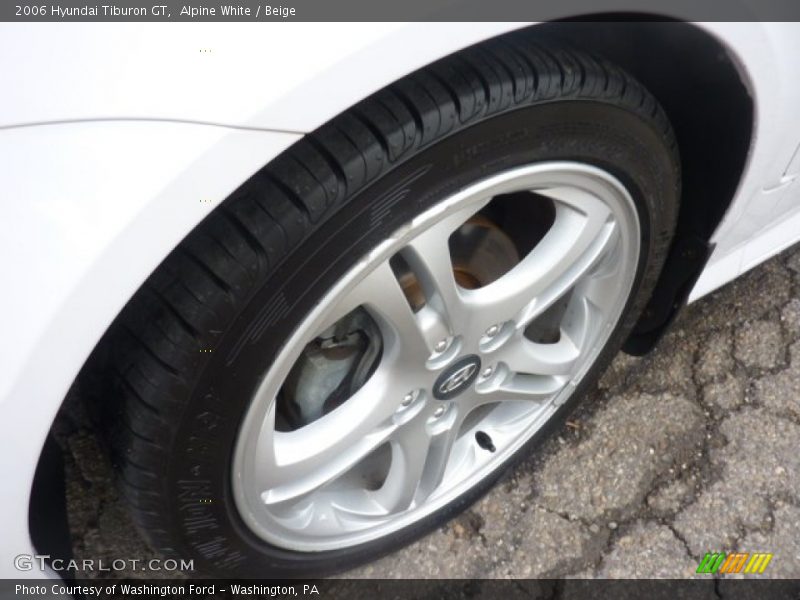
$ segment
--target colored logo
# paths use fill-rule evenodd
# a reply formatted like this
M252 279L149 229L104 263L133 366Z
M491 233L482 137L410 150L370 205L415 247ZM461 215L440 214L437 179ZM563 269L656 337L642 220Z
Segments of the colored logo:
M706 553L698 567L696 573L709 574L713 574L717 573L722 574L740 573L759 574L763 573L774 555L771 553L733 553L727 554L723 552Z

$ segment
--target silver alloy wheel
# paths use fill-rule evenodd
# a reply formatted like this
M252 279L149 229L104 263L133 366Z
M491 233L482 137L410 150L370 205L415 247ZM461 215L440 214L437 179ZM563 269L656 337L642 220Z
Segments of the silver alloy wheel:
M447 505L494 471L536 433L570 395L597 358L619 320L632 287L640 250L640 233L635 205L623 185L609 173L583 163L548 162L511 169L473 184L419 215L358 261L300 324L266 373L250 405L235 445L233 477L234 500L244 521L256 535L275 546L296 551L331 551L374 540L407 526ZM307 343L357 307L364 307L379 326L384 344L378 365L360 389L334 410L294 431L276 430L276 397ZM448 243L449 235L498 195L530 190L551 200L556 211L552 225L535 247L501 278L477 289L465 289L456 284ZM429 301L415 313L388 261L401 250L419 279ZM536 343L525 336L526 327L556 303L568 299L558 325L561 336L553 343ZM365 485L362 471L382 461L386 466L380 487Z

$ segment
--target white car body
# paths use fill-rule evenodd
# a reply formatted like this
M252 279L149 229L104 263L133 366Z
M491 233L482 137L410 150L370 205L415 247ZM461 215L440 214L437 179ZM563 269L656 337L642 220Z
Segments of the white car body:
M2 530L0 576L8 578L40 575L14 569L14 556L34 553L28 525L29 492L42 446L57 411L77 373L112 320L153 269L192 228L246 178L302 136L371 93L431 61L479 41L522 27L526 23L399 23L377 24L247 23L62 24L58 23L0 25L0 174L3 228L0 268L5 291L0 297L5 333L0 349L0 455ZM734 199L712 239L716 247L689 300L698 299L800 239L800 82L796 75L800 44L797 25L785 23L717 23L698 24L721 42L734 59L754 100L755 128L746 168Z

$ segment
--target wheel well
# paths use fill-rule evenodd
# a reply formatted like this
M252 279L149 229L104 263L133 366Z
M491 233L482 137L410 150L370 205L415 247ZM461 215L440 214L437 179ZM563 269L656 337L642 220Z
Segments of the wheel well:
M670 20L654 21L652 16L629 14L591 16L542 24L533 29L537 35L603 56L632 74L660 101L675 131L681 159L682 177L682 194L678 225L672 250L647 308L624 349L633 354L644 354L653 347L684 304L711 251L710 239L732 201L745 168L753 133L753 99L733 57L719 40L696 25Z
M675 132L681 156L683 188L679 227L709 240L733 198L745 166L753 130L753 101L733 59L723 45L709 33L692 24L674 21L644 22L577 22L564 21L542 24L537 31L546 36L603 56L631 73L658 99L668 116Z
M753 102L732 58L720 42L697 26L674 21L638 22L642 15L614 15L610 17L584 17L580 20L544 23L530 28L531 35L542 36L603 56L622 67L642 82L659 100L674 127L680 151L683 180L682 203L675 243L651 302L625 349L638 354L649 350L675 315L705 263L707 243L732 200L745 166L753 130ZM62 479L58 452L51 449L42 454L31 499L30 518L35 544L39 551L48 550L55 556L69 555L69 546L65 512L60 510L54 518L58 527L43 518L47 513L45 499L58 496L51 483Z

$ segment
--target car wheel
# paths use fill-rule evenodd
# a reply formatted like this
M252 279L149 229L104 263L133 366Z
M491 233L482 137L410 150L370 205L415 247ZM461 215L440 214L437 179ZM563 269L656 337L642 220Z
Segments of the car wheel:
M443 524L487 491L503 471L564 418L620 347L647 300L669 248L679 205L679 165L672 131L659 105L643 87L615 66L577 52L534 45L518 33L452 55L384 89L300 141L241 186L168 256L125 308L89 363L107 375L104 391L109 435L122 487L136 524L159 551L192 560L197 573L230 576L317 576L354 567L400 547Z

